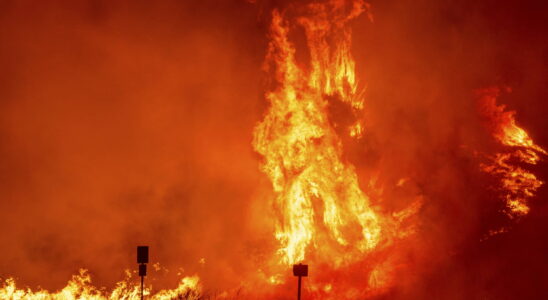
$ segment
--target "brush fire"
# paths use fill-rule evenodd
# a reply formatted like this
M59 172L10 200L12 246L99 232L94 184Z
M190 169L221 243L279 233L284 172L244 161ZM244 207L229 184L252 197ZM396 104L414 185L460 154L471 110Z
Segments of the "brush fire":
M153 2L76 1L72 2L4 1L1 11L0 62L4 65L0 93L0 189L1 217L0 299L364 299L542 299L548 295L547 201L545 188L547 147L546 89L548 40L545 36L546 5L488 2L323 0L291 1L165 1ZM137 266L133 259L136 245L140 245Z

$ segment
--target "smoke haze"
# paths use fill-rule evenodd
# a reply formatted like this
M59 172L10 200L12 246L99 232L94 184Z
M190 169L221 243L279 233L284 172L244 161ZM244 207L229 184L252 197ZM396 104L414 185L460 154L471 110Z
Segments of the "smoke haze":
M12 276L26 286L59 289L80 267L90 270L97 285L111 286L124 276L123 269L135 269L135 245L144 244L151 246L151 260L168 269L152 273L156 287L172 287L182 275L199 274L208 290L233 288L260 268L264 257L275 249L269 212L270 182L259 170L260 157L251 149L253 127L261 120L268 103L262 97L268 85L261 69L267 45L268 24L272 8L286 9L293 4L282 1L98 1L5 1L0 1L0 210L0 278ZM499 211L503 206L490 188L490 179L477 168L482 154L499 150L477 115L474 90L495 85L513 88L498 100L517 112L517 120L540 146L548 146L547 90L548 42L546 37L547 4L536 2L397 0L393 1L370 1L373 23L364 15L353 22L353 54L357 64L358 81L365 90L365 135L359 142L343 138L345 159L354 164L364 188L374 175L385 188L382 202L376 203L386 214L401 210L418 197L424 199L418 232L399 259L408 266L396 275L397 286L381 297L392 299L448 299L481 298L494 299L541 298L548 275L544 267L548 263L546 187L542 187L531 204L531 213L518 223L509 220ZM350 116L335 104L329 108L333 124L347 123ZM510 225L513 230L480 242L488 230ZM545 162L534 169L541 181L548 176ZM401 178L407 178L407 185L396 185ZM305 64L307 57L296 55Z

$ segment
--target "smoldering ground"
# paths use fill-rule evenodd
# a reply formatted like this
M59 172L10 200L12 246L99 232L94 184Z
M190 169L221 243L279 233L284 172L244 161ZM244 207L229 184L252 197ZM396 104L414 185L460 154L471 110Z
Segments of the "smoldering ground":
M81 267L90 269L97 284L110 286L123 277L123 269L134 268L134 245L150 244L152 258L171 271L154 284L167 287L175 284L179 267L187 274L199 273L208 289L224 289L238 285L273 248L268 212L269 181L258 171L259 158L251 148L252 131L268 104L262 95L267 87L261 67L266 49L269 11L274 8L287 9L292 3L277 1L169 1L153 2L62 1L46 3L35 1L2 1L0 35L0 149L1 245L0 276L14 276L23 284L58 289ZM373 24L365 16L353 21L353 49L359 81L366 88L365 135L359 142L343 139L346 159L356 166L363 186L374 172L386 186L385 211L401 209L411 195L423 195L426 201L420 213L421 226L407 262L414 267L397 275L399 284L388 294L391 298L409 299L432 295L449 300L483 296L497 298L538 297L548 276L545 270L546 189L542 188L528 217L513 226L512 232L479 242L488 228L506 222L497 210L497 196L487 189L488 181L478 170L473 150L490 153L498 150L476 115L473 90L492 85L512 86L513 92L499 99L517 112L518 121L541 147L548 145L546 129L546 5L534 2L371 1ZM392 185L404 176L413 183L402 191ZM542 164L536 171L540 178L546 178L546 167ZM334 123L350 116L333 114Z

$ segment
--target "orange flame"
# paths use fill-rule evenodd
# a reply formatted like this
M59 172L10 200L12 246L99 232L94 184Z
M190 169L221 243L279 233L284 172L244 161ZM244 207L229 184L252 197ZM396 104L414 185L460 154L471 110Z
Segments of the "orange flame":
M253 146L264 158L262 169L270 178L277 197L274 205L279 216L276 235L281 244L280 252L285 263L291 264L305 260L309 251L313 251L321 262L333 262L337 265L355 260L379 243L381 230L378 214L374 210L368 196L360 189L354 167L342 159L341 141L330 124L327 113L328 97L337 97L356 111L363 109L363 100L359 93L355 77L355 63L350 53L351 35L347 23L367 9L363 1L352 1L349 9L344 0L306 5L306 15L297 19L298 24L304 28L307 44L310 51L310 68L299 65L295 58L296 49L289 39L290 26L282 14L275 10L272 16L271 39L265 66L275 65L275 76L278 86L266 95L271 105L261 123L255 128ZM348 130L355 136L361 135L361 124L356 124Z
M140 285L130 283L131 273L127 271L127 279L117 283L115 288L110 292L94 287L91 283L91 278L88 272L82 269L78 274L73 276L66 286L60 290L55 292L51 292L44 290L33 291L30 289L22 289L17 287L14 279L10 278L5 280L3 284L0 288L0 299L25 300L58 300L85 299L101 300L106 299L114 300L121 299L129 300L134 299L140 299ZM195 300L202 299L201 292L201 287L198 276L191 276L182 278L177 288L170 290L162 290L156 293L152 294L149 288L145 288L144 295L149 299L159 300L178 299L182 299Z
M541 154L546 155L547 153L544 149L534 143L525 130L517 125L515 121L515 111L505 111L505 105L496 105L496 100L500 93L500 88L490 88L479 91L479 97L480 111L487 122L494 138L502 144L512 148L508 152L496 154L490 158L491 162L481 166L482 170L499 178L506 203L507 215L511 218L519 217L528 214L530 209L528 205L528 200L533 197L536 191L544 182L540 180L532 173L517 164L522 163L534 165L539 162Z

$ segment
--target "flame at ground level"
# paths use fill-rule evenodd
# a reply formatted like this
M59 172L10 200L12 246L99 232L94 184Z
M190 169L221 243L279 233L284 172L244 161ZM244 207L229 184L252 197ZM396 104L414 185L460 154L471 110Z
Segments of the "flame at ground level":
M127 272L128 278L125 280L117 283L115 288L111 291L107 291L103 288L97 288L91 284L91 276L87 271L82 269L78 274L73 276L66 286L60 290L55 292L51 292L44 290L40 290L34 291L30 289L18 288L14 279L6 279L0 289L0 299L21 300L72 300L74 299L99 300L107 299L112 300L125 299L129 300L134 299L141 299L141 294L140 285L131 282L130 271ZM202 288L199 282L198 276L191 276L182 278L179 285L174 289L170 290L161 290L152 294L149 287L145 288L144 294L147 299L161 300L178 299L197 300L202 298Z

